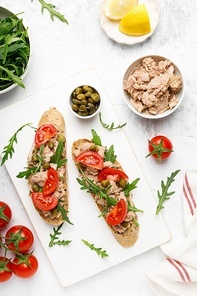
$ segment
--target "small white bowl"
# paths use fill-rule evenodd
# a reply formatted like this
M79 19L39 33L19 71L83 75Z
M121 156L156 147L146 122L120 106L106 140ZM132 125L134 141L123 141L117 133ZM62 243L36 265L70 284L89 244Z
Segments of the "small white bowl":
M98 114L100 110L101 106L101 97L98 91L93 87L89 85L81 85L77 87L71 92L71 94L69 100L69 104L71 111L77 118L84 119L88 119L92 118ZM97 95L97 99L96 98L94 99L89 95L91 94L87 92L86 89L88 90L89 87L93 91L92 96ZM80 95L84 96L85 103L80 104L80 101L77 96ZM80 113L80 108L84 108L88 111L86 112L88 113L84 112L84 115L82 115L83 112ZM81 94L76 94L76 90L78 92L79 89L83 90ZM91 104L95 105L93 110L92 112L91 107L93 107ZM77 102L79 103L75 104L75 100L79 101ZM99 96L99 100L97 103L96 100L98 99ZM73 108L73 104L75 105ZM76 107L76 111L75 109L74 107ZM82 98L81 102L83 100ZM93 101L93 102L90 101L94 100ZM78 106L78 111L77 109ZM74 102L73 100L74 98Z
M127 105L133 112L141 117L149 119L157 119L165 117L173 113L180 105L183 99L184 95L184 90L185 88L183 76L181 72L177 66L169 59L165 57L156 55L148 55L140 58L134 61L127 69L123 77L122 88L123 96L125 101ZM124 81L128 79L129 76L137 66L141 63L143 59L147 58L149 57L153 58L156 62L163 60L161 61L167 60L171 61L174 67L174 74L180 77L182 81L182 87L180 91L176 96L178 100L178 103L171 109L166 110L162 113L155 114L139 112L134 106L132 103L133 98L132 97L127 90L124 89Z
M12 16L16 16L18 18L14 13L5 8L0 6L0 18L2 19ZM6 88L2 90L0 90L0 95L5 93L11 90L17 86L19 85L16 83L14 83L12 84ZM28 62L25 69L24 70L23 74L19 77L23 80L27 73L29 68L30 60L30 53L29 56ZM29 36L28 34L29 43L30 45L30 41ZM24 21L23 24L23 25L25 29Z

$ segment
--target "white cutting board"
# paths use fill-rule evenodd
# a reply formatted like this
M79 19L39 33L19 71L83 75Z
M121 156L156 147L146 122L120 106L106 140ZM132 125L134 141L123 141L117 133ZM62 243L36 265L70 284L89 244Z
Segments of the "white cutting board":
M33 142L34 136L34 131L27 127L20 131L17 138L18 142L14 147L15 151L12 158L6 162L7 169L18 193L48 257L60 282L64 286L68 286L91 276L162 244L170 239L170 233L161 215L155 216L156 203L137 161L123 130L121 129L110 131L102 127L98 116L89 120L80 120L74 117L69 108L68 103L70 93L78 86L87 84L96 88L102 97L103 103L101 110L102 119L105 123L110 124L114 121L115 125L120 124L114 111L110 101L95 70L93 69L87 69L44 90L14 104L0 111L0 126L2 127L0 131L0 152L2 152L4 147L19 127L27 123L32 123L36 128L41 115L50 107L54 106L63 114L66 124L68 170L69 180L69 217L74 226L66 223L62 226L60 239L73 240L68 246L55 246L51 248L48 247L50 235L53 231L52 226L45 223L40 217L34 208L28 194L28 188L26 179L16 179L16 175L26 167L26 159ZM139 237L134 246L126 249L117 243L110 231L103 218L98 218L99 213L98 209L93 200L87 192L80 190L80 186L76 180L77 172L71 157L71 148L73 141L82 138L92 138L91 129L95 130L102 140L102 144L108 147L113 144L117 158L121 163L131 182L136 178L140 178L138 186L133 192L135 206L143 210L144 214L138 213L140 226ZM85 239L96 247L100 247L108 253L109 257L102 258L84 244L80 239Z

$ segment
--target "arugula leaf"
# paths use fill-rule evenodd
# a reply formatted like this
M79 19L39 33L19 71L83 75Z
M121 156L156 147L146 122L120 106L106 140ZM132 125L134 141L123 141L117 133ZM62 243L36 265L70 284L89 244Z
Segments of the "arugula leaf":
M117 157L118 156L114 154L114 145L111 145L109 149L107 151L106 149L104 153L105 157L105 161L112 161L110 162L114 163Z
M25 124L19 128L9 140L8 145L7 145L3 148L3 152L1 154L3 155L1 163L1 167L6 161L7 160L8 160L9 156L11 159L14 152L15 152L14 147L14 143L17 143L17 136L20 130L21 131L24 127L28 126L32 128L31 123L26 123L28 124Z
M61 21L66 23L67 25L68 23L69 22L65 19L64 15L60 14L56 9L58 8L53 4L49 3L47 3L43 0L38 0L40 3L42 7L41 8L42 14L44 11L44 9L48 10L48 11L50 14L52 21L54 21L54 17L56 17ZM33 1L34 0L30 1L33 2Z
M102 250L102 248L98 248L93 245L95 244L91 244L87 241L83 239L80 240L92 250L94 250L97 254L103 258L105 257L109 257L109 256L106 251L107 250Z
M61 139L58 144L57 148L54 154L51 158L51 162L55 164L57 164L57 168L60 168L63 164L67 162L67 159L63 158L65 159L62 159L63 147L63 142Z
M69 244L70 242L71 244L71 240L59 240L59 236L61 235L60 229L62 228L63 224L63 223L57 227L57 228L56 230L53 226L53 229L54 233L49 235L51 236L50 237L51 239L49 243L49 247L53 247L55 245L62 245L64 246Z
M103 122L101 117L101 113L99 113L99 118L101 125L105 128L109 130L115 130L123 127L127 124L125 123L121 125L115 126L114 122L113 122L109 125Z
M62 206L60 205L62 204L60 204L62 200L60 200L62 199L58 200L57 210L61 213L62 217L63 220L72 225L74 225L69 219L67 213L68 215L68 211Z
M136 186L140 179L141 178L139 178L135 179L132 183L127 183L125 187L123 188L125 196L129 197L128 196L130 195L130 191L131 191L136 188L138 187Z
M99 137L94 129L91 129L91 132L93 137L91 141L96 145L101 146L102 146L102 143L100 137Z
M159 202L156 209L156 215L158 215L160 211L164 208L163 205L164 201L165 201L171 198L169 197L175 193L175 191L169 192L168 191L170 186L175 179L175 177L180 171L181 170L177 170L171 174L170 177L167 177L167 180L165 185L163 179L161 182L161 194L158 189L157 195L158 193Z

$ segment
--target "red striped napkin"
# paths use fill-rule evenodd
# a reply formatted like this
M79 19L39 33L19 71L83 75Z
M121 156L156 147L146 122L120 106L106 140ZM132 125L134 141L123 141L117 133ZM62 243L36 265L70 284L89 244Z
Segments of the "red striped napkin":
M166 258L156 267L146 273L150 286L155 295L160 296L193 296L197 295L197 170L189 170L185 173L183 185L183 217L186 235L184 238L168 242L160 247Z

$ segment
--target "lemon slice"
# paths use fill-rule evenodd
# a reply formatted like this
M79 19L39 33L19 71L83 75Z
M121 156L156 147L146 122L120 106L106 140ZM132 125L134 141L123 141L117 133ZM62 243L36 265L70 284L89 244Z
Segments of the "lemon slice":
M105 7L105 15L109 18L113 20L121 20L125 14L126 14L130 11L136 6L138 5L138 0L108 0L108 1Z
M137 36L147 34L151 32L151 28L149 16L147 9L145 5L146 4L142 4L140 5L139 5L134 8L122 18L119 24L119 31L123 33L128 35L132 35Z

